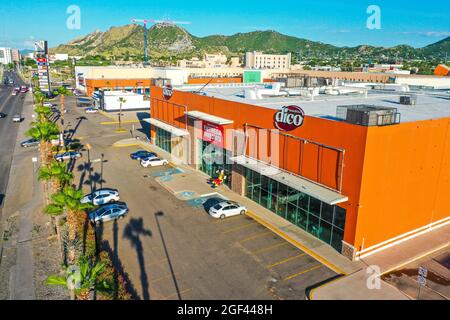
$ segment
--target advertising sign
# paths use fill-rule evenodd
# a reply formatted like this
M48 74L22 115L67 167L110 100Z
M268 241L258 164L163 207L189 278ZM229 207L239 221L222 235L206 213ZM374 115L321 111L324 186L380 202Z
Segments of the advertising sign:
M275 123L275 127L282 131L288 131L286 132L292 131L298 128L303 125L305 113L304 113L303 109L297 106L292 105L290 106L286 106L276 113L274 121Z
M224 131L223 126L217 125L209 122L203 121L203 140L212 144L220 148L224 148Z
M163 95L166 100L170 100L172 98L173 94L173 87L170 85L165 85L163 88Z

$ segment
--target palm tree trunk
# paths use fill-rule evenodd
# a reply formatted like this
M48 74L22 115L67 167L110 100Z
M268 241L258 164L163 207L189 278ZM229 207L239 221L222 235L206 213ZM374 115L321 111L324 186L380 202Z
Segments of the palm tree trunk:
M67 213L68 238L71 243L72 245L77 236L77 225L76 212L71 211L70 209ZM68 260L69 264L73 264L75 261L76 256L74 247L70 244L68 251Z

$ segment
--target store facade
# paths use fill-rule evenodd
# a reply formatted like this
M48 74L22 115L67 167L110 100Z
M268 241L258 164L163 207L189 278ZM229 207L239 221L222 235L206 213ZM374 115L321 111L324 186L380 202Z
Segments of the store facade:
M151 87L151 134L152 142L192 167L215 179L223 169L227 178L224 183L233 191L250 199L325 243L352 260L357 259L367 253L392 244L405 235L409 236L412 231L428 225L431 214L433 224L447 223L448 214L440 212L448 205L441 199L446 179L436 188L436 184L426 186L440 194L433 210L427 207L427 203L420 204L424 211L411 217L411 212L416 211L409 202L397 203L391 193L384 190L381 179L388 180L393 187L406 181L401 172L391 172L389 165L390 161L401 161L398 148L410 148L404 153L421 152L409 138L418 129L424 132L435 129L436 122L419 126L413 122L387 127L365 127L323 117L306 116L301 106L295 105L269 108L175 90L169 92L159 87ZM413 192L410 185L403 185L397 189L403 192ZM446 129L450 122L445 118L441 127ZM379 160L381 155L391 157L389 161ZM450 177L450 171L444 168L445 177ZM384 149L390 152L380 154L377 150ZM169 137L172 141L171 148L167 148ZM450 146L450 138L442 145ZM389 136L391 140L383 139L384 135ZM388 141L389 145L379 145ZM386 218L387 211L391 220ZM391 144L394 139L398 144Z

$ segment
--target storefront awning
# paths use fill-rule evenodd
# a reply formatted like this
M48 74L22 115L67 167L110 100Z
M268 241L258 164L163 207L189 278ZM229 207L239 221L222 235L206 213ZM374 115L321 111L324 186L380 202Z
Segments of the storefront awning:
M284 171L260 161L243 156L236 157L232 157L231 160L238 164L250 169L288 186L299 191L309 195L330 205L336 205L348 201L348 197L315 183Z
M202 112L198 111L190 111L185 113L191 117L195 118L212 123L219 125L225 125L232 124L235 122L232 120L230 120L219 117Z
M181 137L190 135L188 134L190 133L186 130L174 127L156 119L152 118L148 119L144 119L143 121L160 128L166 131L171 133L174 136Z

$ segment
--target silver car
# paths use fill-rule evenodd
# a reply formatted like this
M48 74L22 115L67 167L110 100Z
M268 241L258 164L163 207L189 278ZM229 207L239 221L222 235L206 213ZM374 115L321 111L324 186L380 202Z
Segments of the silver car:
M76 152L72 151L70 152L66 152L62 154L59 154L54 157L56 161L62 162L66 160L70 160L75 159L75 160L83 156L81 154L80 152Z
M112 189L103 189L96 191L93 193L85 196L81 201L81 203L85 204L86 203L90 203L97 206L120 201L120 198L118 190Z
M129 211L129 210L126 204L122 203L123 204L109 204L101 207L89 213L89 218L92 223L97 224L106 222L120 219L125 218Z

